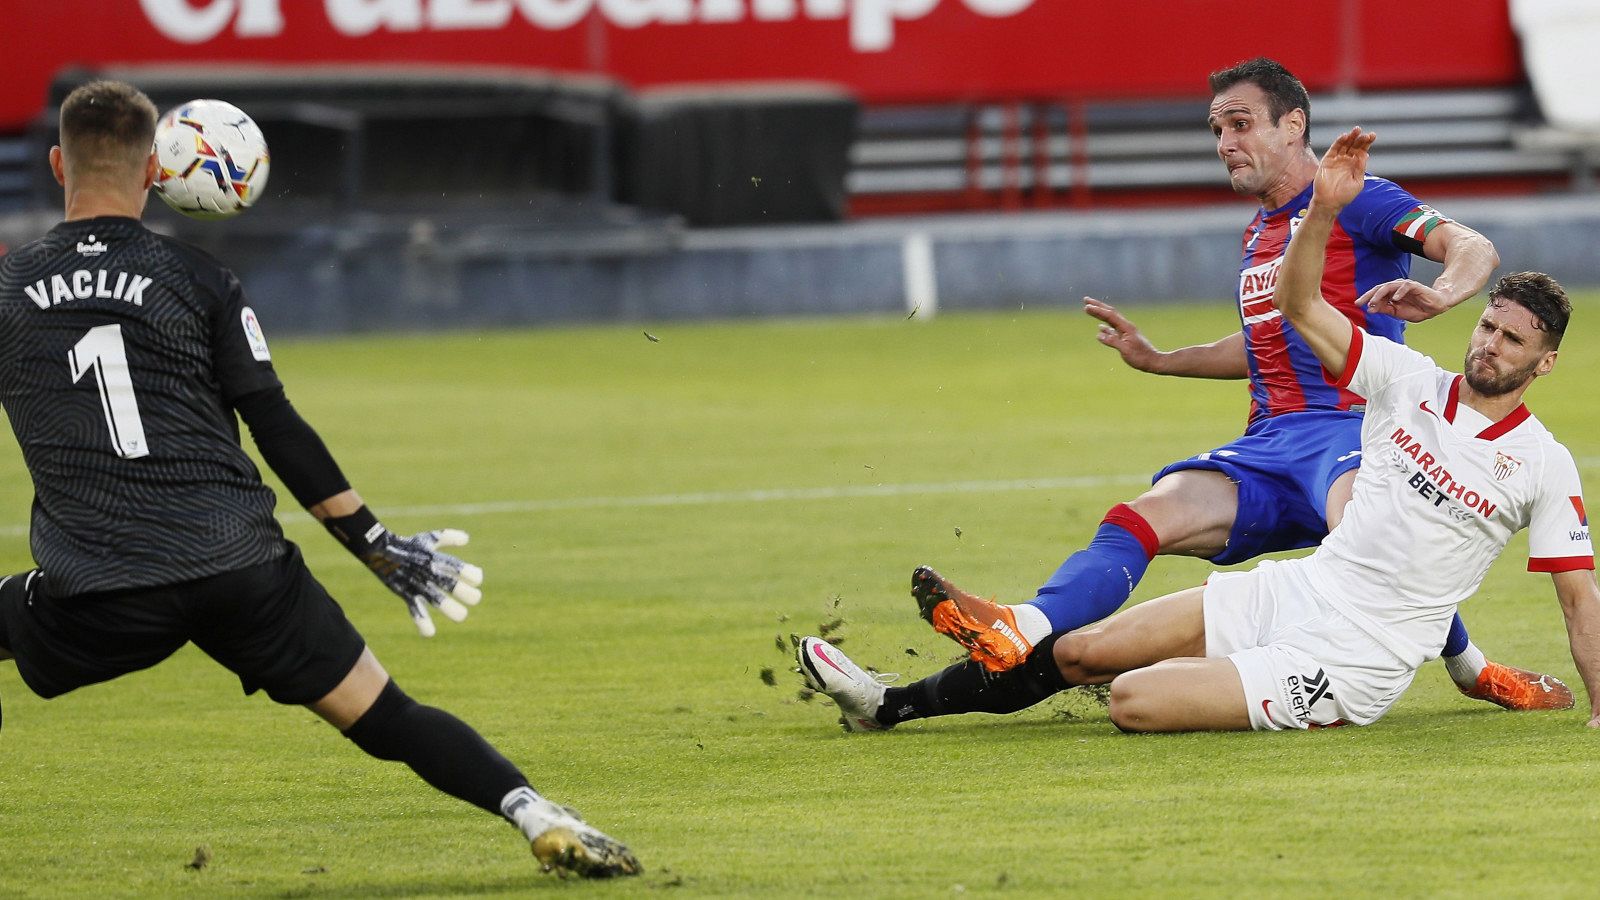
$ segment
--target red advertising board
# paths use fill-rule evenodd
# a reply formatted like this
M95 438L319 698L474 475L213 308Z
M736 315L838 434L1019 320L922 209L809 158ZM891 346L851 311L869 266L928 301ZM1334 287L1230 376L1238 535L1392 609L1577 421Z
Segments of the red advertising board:
M1350 0L1254 6L1233 0L562 0L0 0L5 62L0 87L0 130L20 127L41 110L50 78L63 67L145 63L296 64L414 63L517 67L604 74L636 87L677 83L803 79L844 84L870 103L1069 96L1199 95L1206 72L1250 55L1274 55L1296 70L1312 89L1503 84L1521 79L1521 67L1504 0L1415 0L1399 5Z

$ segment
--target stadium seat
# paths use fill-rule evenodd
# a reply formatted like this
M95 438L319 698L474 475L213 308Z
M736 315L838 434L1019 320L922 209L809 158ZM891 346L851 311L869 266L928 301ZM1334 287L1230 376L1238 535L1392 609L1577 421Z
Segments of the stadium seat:
M1120 204L1136 200L1160 201L1227 197L1226 178L1215 157L1214 142L1204 127L1206 103L1200 100L1073 100L965 105L878 107L865 109L851 157L850 189L857 212L918 209ZM1374 166L1388 176L1414 181L1443 181L1536 187L1574 175L1571 155L1561 148L1525 142L1521 136L1539 116L1530 94L1520 87L1459 90L1427 90L1321 95L1312 97L1313 143L1321 146L1355 123L1382 133L1383 143Z

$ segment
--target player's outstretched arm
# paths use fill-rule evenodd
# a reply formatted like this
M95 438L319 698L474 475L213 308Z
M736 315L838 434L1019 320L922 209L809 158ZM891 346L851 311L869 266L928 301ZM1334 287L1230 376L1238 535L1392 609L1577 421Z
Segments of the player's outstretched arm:
M353 489L347 489L307 508L332 534L373 572L385 585L405 602L421 636L430 638L437 632L428 609L433 607L455 623L467 618L467 606L476 605L481 599L482 570L438 548L467 545L470 536L456 528L428 531L405 537L398 536L382 525Z
M1591 705L1591 717L1588 726L1600 728L1600 590L1592 570L1577 570L1552 574L1554 586L1564 614L1572 656L1586 689Z
M450 529L399 537L385 529L353 490L317 432L296 413L279 384L240 396L233 405L250 430L261 455L296 499L392 590L405 601L418 628L425 637L436 632L427 608L432 606L454 621L461 621L467 614L466 606L479 602L482 570L437 549L467 544L466 533Z
M1243 335L1240 331L1209 344L1192 346L1171 351L1160 351L1145 337L1135 324L1112 305L1091 297L1084 297L1084 312L1101 323L1098 333L1098 342L1117 351L1125 363L1136 370L1157 374L1200 378L1241 379L1249 376Z
M1305 217L1295 231L1283 260L1274 292L1274 302L1330 373L1344 373L1354 325L1322 297L1320 287L1324 271L1327 245L1338 214L1362 191L1368 151L1376 136L1362 132L1359 127L1339 136L1324 156L1314 180L1313 197Z

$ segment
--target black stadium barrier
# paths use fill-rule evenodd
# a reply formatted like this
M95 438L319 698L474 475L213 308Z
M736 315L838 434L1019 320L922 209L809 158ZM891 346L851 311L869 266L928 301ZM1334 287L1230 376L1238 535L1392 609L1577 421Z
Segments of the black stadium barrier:
M302 202L349 210L506 210L556 195L602 209L622 203L680 215L697 226L839 220L845 214L846 178L858 104L838 91L807 86L660 92L635 98L623 87L605 78L515 70L440 69L423 67L292 68L140 67L64 72L52 83L49 110L35 128L35 142L47 147L55 138L54 110L70 90L93 77L124 79L143 89L163 112L185 101L203 97L227 100L250 114L268 136L273 163L263 208L293 216ZM53 205L60 194L42 164L34 174L40 197Z
M847 207L846 181L859 106L852 98L832 88L777 85L736 89L652 91L624 104L618 135L618 199L636 206L678 212L692 225L706 227L773 222L823 222L843 219Z

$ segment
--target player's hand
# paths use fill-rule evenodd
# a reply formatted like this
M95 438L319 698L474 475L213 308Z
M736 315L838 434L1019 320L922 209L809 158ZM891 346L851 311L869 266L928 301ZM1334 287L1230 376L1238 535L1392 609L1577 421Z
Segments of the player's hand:
M1341 209L1358 196L1364 184L1369 149L1377 137L1372 133L1364 133L1360 127L1355 127L1337 138L1324 155L1314 180L1313 202L1336 210Z
M467 615L467 606L476 605L481 598L482 569L437 549L441 547L465 546L470 538L465 532L453 529L430 531L406 537L396 535L387 529L364 504L347 515L322 517L322 523L335 538L372 570L387 587L404 600L419 631L425 637L432 637L436 632L428 607L436 608L452 621L461 622ZM315 515L320 506L311 507Z
M1126 364L1139 371L1156 372L1164 353L1156 348L1140 331L1134 323L1109 304L1091 297L1083 297L1085 313L1101 322L1097 337L1100 343L1116 350Z
M1450 307L1447 297L1441 292L1429 286L1410 279L1397 279L1376 286L1370 289L1359 298L1357 303L1373 312L1389 315L1411 323L1421 322L1447 311Z
M435 608L451 621L462 622L468 614L467 607L478 604L481 598L482 569L452 555L439 551L440 547L465 546L469 540L467 533L454 529L429 531L406 537L398 536L385 529L359 556L384 584L405 602L420 634L424 637L434 637L436 629L429 612L429 606Z

